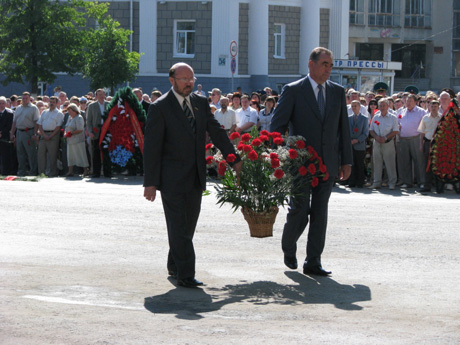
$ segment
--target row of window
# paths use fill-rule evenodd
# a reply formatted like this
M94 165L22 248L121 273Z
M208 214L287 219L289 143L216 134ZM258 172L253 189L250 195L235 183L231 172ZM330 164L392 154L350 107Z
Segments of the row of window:
M368 0L365 4L365 0L350 0L350 24L361 25L365 25L365 14L367 13L367 25L401 27L401 1L404 1L404 27L413 27L426 28L431 27L431 16L432 0ZM365 5L367 5L367 10Z
M174 25L174 57L178 57L193 58L195 53L195 20L175 20ZM285 58L285 24L280 24L276 23L274 26L274 52L273 54L274 58Z

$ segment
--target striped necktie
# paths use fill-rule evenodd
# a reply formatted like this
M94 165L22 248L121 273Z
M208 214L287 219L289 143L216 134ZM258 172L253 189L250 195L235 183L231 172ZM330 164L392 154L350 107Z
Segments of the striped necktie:
M195 119L189 107L188 106L185 97L182 105L184 113L194 133L196 133L195 123Z
M318 95L317 100L320 111L323 118L324 118L325 114L325 103L322 88L323 90L323 85L319 84L318 85Z

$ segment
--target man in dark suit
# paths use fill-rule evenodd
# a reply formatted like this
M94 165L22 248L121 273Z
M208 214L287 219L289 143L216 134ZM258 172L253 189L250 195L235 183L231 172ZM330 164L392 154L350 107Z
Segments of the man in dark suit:
M145 130L144 153L144 197L150 201L154 201L156 197L156 191L160 190L168 230L169 250L167 265L168 273L177 279L179 286L195 287L203 284L195 278L195 254L192 240L200 211L202 192L206 187L206 172L205 149L206 131L210 135L214 143L222 152L225 158L230 153L235 154L235 150L226 133L212 115L207 99L203 97L192 93L195 80L193 68L184 63L179 63L172 66L169 72L169 80L172 86L171 90L162 96L154 103L150 105ZM233 164L233 168L238 174L242 164L237 154L237 158Z
M105 100L106 96L104 89L98 89L95 94L96 94L96 102L91 103L87 108L87 113L86 118L87 128L89 135L91 139L92 153L92 165L93 173L92 177L99 178L102 164L101 159L101 153L99 145L99 140L100 132L102 125L101 118L103 114L109 103ZM111 173L109 168L110 164L104 164L103 167L104 177L110 177Z
M10 140L10 132L12 127L14 114L12 110L6 108L7 102L5 97L1 96L0 99L0 174L6 176L6 175L15 174L14 168L15 158L15 153L13 144Z
M297 241L307 226L310 217L310 223L307 246L307 254L303 267L304 274L311 274L327 276L332 272L322 269L321 256L324 248L327 223L328 203L335 179L338 175L342 181L348 179L351 171L352 157L352 151L345 96L344 88L328 80L332 71L333 61L332 52L319 46L313 50L309 59L309 76L285 86L275 110L271 125L271 131L283 133L289 128L289 135L302 135L306 140L306 144L313 147L326 165L330 178L325 181L320 181L316 187L307 186L301 196L291 199L290 206L282 237L282 247L284 254L284 262L291 269L297 269L297 261L296 257Z

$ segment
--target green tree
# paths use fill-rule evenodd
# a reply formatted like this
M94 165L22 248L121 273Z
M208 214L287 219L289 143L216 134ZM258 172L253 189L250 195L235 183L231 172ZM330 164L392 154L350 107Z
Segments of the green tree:
M90 13L97 18L97 26L89 32L89 38L88 43L85 48L85 64L83 70L83 76L90 79L90 85L92 89L106 87L110 87L112 96L114 93L115 87L123 82L135 80L138 70L138 66L141 55L137 52L128 52L127 47L131 31L120 28L120 24L114 20L104 11L90 7Z
M86 37L87 17L87 2L80 0L0 0L0 7L1 18L0 23L0 72L6 77L1 81L4 86L11 82L30 83L30 90L35 94L38 89L38 81L53 82L56 78L55 72L64 72L72 75L81 71L84 62L82 48L82 44L87 41Z

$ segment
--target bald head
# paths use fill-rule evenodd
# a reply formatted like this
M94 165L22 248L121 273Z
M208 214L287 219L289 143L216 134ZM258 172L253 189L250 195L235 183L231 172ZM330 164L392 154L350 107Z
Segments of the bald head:
M183 63L177 63L170 68L169 75L169 80L175 92L184 97L186 97L192 92L194 88L194 84L196 79L192 67L187 64Z

